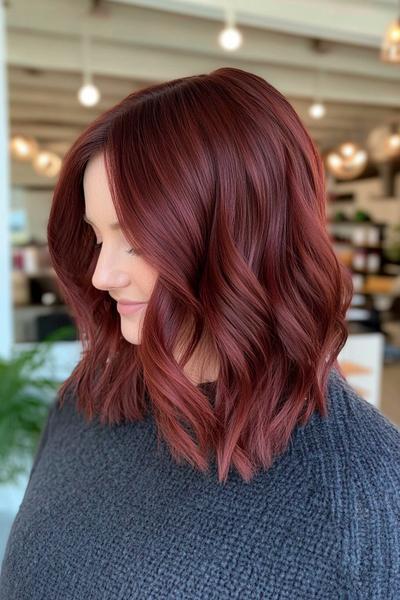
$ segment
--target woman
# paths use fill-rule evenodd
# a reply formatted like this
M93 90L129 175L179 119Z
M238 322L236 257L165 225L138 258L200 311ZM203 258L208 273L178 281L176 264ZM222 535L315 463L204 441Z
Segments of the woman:
M1 599L134 599L377 598L400 598L400 431L349 386L336 360L347 339L345 315L353 294L351 274L338 261L326 228L326 195L323 166L319 154L291 104L260 76L235 68L221 68L211 73L178 79L134 92L94 121L67 152L55 191L48 226L49 251L66 301L74 315L83 345L82 359L60 389L43 432L26 492L10 533L2 568Z

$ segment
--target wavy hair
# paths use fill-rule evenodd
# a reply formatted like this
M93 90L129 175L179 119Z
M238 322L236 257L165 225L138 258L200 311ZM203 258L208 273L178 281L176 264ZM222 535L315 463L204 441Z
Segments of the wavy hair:
M77 366L58 391L61 404L69 387L74 387L78 407L89 420L98 414L103 425L143 419L147 407L153 408L159 439L164 439L177 463L184 461L207 473L210 455L216 460L219 482L225 482L232 465L248 483L259 468L268 469L288 445L296 425L306 423L315 410L327 416L326 392L331 368L340 369L337 358L348 337L345 316L354 291L350 271L338 261L327 227L325 178L322 158L289 100L263 78L242 69L223 67L206 74L184 77L135 91L93 121L67 151L53 197L47 230L50 256L66 303L72 314L84 348ZM83 174L89 159L103 151L113 203L125 237L140 247L142 256L160 273L144 315L141 345L133 345L122 338L115 301L105 292L94 288L91 281L97 259L94 233L84 220ZM195 386L184 374L183 367L205 338L218 359L219 372L210 395L203 385ZM178 339L185 350L180 360L173 358Z

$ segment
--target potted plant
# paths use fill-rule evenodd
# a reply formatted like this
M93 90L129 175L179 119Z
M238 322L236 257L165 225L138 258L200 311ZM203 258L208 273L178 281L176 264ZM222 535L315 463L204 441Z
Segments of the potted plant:
M400 263L400 224L394 224L389 230L389 234L386 243L384 247L384 254L386 259L394 263Z
M51 357L49 353L54 342L71 338L71 325L59 329L48 336L42 341L27 350L13 352L10 359L4 359L0 357L0 484L16 483L19 476L27 471L36 451L39 440L49 409L50 404L61 382L40 375L39 371Z

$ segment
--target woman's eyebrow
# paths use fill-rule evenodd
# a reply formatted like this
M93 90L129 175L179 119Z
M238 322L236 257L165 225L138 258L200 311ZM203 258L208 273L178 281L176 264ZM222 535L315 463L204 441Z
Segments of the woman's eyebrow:
M113 230L117 230L120 229L120 225L119 222L114 222L116 223L111 223L109 226L109 228ZM84 214L83 216L83 220L88 223L94 226L96 225Z

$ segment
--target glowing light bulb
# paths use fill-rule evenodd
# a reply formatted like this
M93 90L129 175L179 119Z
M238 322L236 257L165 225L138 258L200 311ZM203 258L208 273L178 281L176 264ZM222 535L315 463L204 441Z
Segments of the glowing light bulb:
M381 58L383 61L396 63L400 62L400 18L391 23L387 29L385 33L384 39L381 46Z
M394 134L392 134L389 138L389 146L394 149L400 148L400 134L396 133Z
M355 151L355 147L353 143L349 142L350 143L345 143L341 145L340 150L341 154L346 157L350 157L354 155Z
M13 158L19 161L28 161L32 160L37 153L39 149L37 142L32 138L22 135L16 135L11 138L10 144L10 151Z
M61 167L62 161L60 157L56 154L52 152L43 150L38 153L33 162L33 166L35 170L38 174L47 176L48 177L52 177L56 176L59 172Z
M232 26L228 26L223 29L220 33L218 39L220 46L227 50L231 51L235 50L241 46L242 42L242 35L240 31L236 27Z
M368 154L363 148L352 142L344 142L336 151L334 150L329 153L326 158L326 165L329 173L341 179L352 179L360 175L364 170L367 164L368 158Z
M80 102L83 106L91 107L97 104L100 98L100 93L98 89L94 84L90 83L86 83L79 89L78 94L78 98Z
M326 113L326 109L323 103L319 102L315 102L309 107L309 111L308 111L310 116L315 119L319 119L323 117Z

